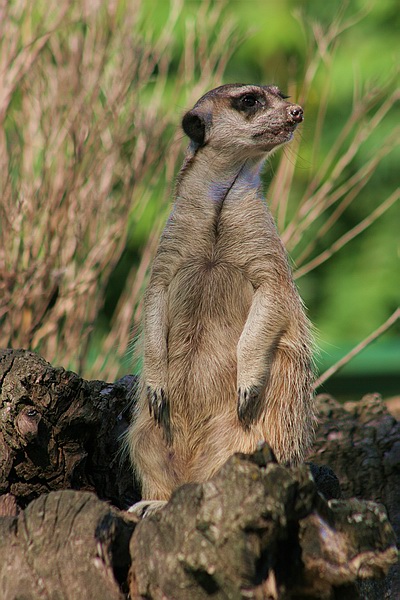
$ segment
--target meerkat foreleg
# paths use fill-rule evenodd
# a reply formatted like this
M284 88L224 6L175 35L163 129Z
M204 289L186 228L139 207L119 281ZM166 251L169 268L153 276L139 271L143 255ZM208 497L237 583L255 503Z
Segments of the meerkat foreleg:
M163 429L165 438L169 444L172 440L169 405L167 394L168 363L167 340L168 331L167 314L167 295L164 286L157 289L153 289L151 295L146 296L146 313L144 326L145 330L144 367L144 381L146 389L146 395L150 413L154 418L157 424Z
M237 378L238 400L237 411L239 419L245 427L249 427L260 415L262 408L261 404L263 396L262 391L267 387L274 352L278 341L287 324L285 316L276 310L277 300L271 298L268 288L260 286L254 295L251 307L244 327L237 346Z

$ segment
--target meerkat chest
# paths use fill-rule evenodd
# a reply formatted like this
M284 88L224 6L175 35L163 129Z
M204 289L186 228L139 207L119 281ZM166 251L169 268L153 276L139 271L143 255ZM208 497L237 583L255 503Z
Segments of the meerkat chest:
M220 276L224 281L231 271L236 275L239 271L243 277L247 277L249 265L251 269L260 268L273 259L275 251L280 246L273 220L264 202L256 194L249 192L231 194L222 202L211 197L205 202L191 203L187 201L177 206L169 221L160 246L160 250L165 258L175 265L175 277L180 281L183 275L186 282L198 274L200 278L196 285L204 284Z
M196 339L196 347L206 340L214 340L215 336L224 344L234 347L246 320L251 304L254 292L253 286L241 270L223 260L204 257L187 261L176 274L168 289L169 333L169 339L171 351L175 346L175 341L179 346L180 340L187 339L190 347L192 342Z
M236 268L246 271L248 265L267 260L275 243L276 230L270 214L264 203L258 198L245 194L237 198L227 198L219 214L216 229L217 234L214 239L215 256L220 260L232 265Z

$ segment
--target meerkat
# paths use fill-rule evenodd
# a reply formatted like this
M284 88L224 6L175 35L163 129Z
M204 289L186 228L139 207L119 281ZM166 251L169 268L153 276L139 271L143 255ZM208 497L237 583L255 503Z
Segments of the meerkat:
M186 482L202 482L209 479L234 452L251 453L263 439L270 445L279 461L290 464L300 463L313 438L315 416L312 392L312 347L309 322L293 279L287 255L271 214L261 194L260 171L267 156L292 139L295 129L303 120L303 110L299 105L290 103L277 86L230 84L208 91L183 118L182 126L190 141L183 165L177 179L174 204L159 244L144 300L143 344L144 351L139 398L128 438L131 460L142 487L143 501L167 501L174 489Z

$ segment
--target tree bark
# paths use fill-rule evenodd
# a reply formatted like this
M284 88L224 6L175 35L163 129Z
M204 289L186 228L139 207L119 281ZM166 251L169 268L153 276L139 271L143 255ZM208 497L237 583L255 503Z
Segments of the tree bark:
M135 485L128 458L121 451L121 435L127 430L130 408L137 378L129 375L113 384L97 381L85 381L72 372L53 367L38 355L24 350L6 350L0 352L0 514L15 513L16 504L22 508L41 494L68 488L93 491L100 498L108 501L120 508L128 507L139 498L139 491Z
M396 535L398 546L400 542L400 423L387 409L379 394L370 394L356 402L348 402L342 405L328 395L321 395L317 397L319 417L319 425L315 442L309 460L318 465L330 465L340 481L343 499L353 497L375 501L385 506ZM400 598L400 569L397 564L389 573L391 594L390 598Z
M0 352L0 514L7 515L0 520L0 600L21 600L93 598L123 598L127 591L126 577L130 563L129 544L133 560L129 580L132 598L188 598L179 590L185 590L193 598L330 598L360 598L371 600L400 597L400 585L398 564L381 583L370 580L385 573L394 559L393 534L382 509L364 500L374 500L385 505L398 539L400 532L400 426L376 394L342 406L328 396L318 396L320 421L315 444L308 460L319 491L332 499L329 504L317 492L306 465L292 470L276 464L266 448L250 457L235 455L211 482L182 486L165 509L139 523L132 535L135 523L116 508L125 508L140 498L127 457L121 454L121 438L128 426L130 407L135 396L136 378L130 375L113 384L97 381L86 381L61 368L54 368L33 352L5 350ZM330 467L340 480L342 500L337 480Z
M105 503L100 501L92 493L67 490L42 495L16 517L0 517L0 599L5 600L37 600L41 599L76 600L95 598L99 600L121 600L125 597L121 578L126 579L129 563L128 544L134 525L125 520Z
M277 464L266 446L252 455L234 455L214 478L206 483L183 486L174 493L170 502L162 511L146 518L138 524L131 541L132 566L130 572L130 591L132 600L172 598L176 600L205 600L211 596L215 600L247 598L260 599L330 598L345 599L365 598L360 592L358 581L383 577L397 558L394 533L383 508L375 503L357 500L325 500L319 495L306 465L296 468L288 468Z

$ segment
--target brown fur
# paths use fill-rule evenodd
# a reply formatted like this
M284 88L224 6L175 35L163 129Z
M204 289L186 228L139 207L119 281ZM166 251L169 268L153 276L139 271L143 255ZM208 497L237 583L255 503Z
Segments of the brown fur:
M208 92L183 119L183 127L192 139L177 183L174 206L161 238L144 303L144 358L140 397L128 439L132 462L141 480L143 499L166 500L181 483L208 480L234 452L253 452L259 441L266 440L272 447L279 461L294 463L301 461L312 440L315 416L312 397L311 344L308 321L292 277L286 254L269 211L261 197L259 173L266 156L278 146L290 140L296 126L302 119L301 108L286 101L277 88L272 86L227 85Z

